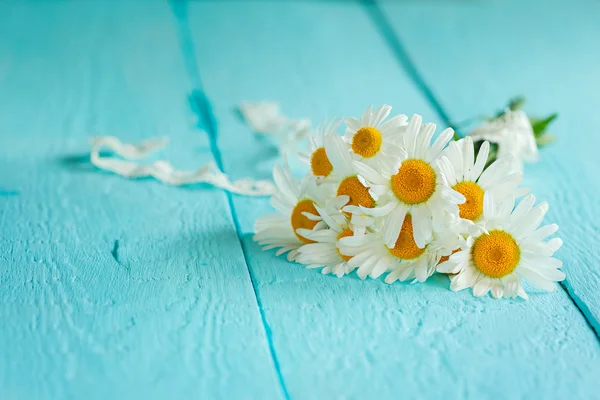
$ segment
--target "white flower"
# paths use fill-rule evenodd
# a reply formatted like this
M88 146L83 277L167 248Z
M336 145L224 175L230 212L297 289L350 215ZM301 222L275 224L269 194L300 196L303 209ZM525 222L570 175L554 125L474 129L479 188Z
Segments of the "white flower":
M413 231L412 218L409 213L403 222L402 229L394 246L389 247L384 244L381 231L368 232L363 236L344 237L339 242L339 248L342 253L353 257L347 263L353 268L358 268L357 273L362 280L368 277L377 278L387 271L392 271L386 278L386 283L391 283L397 280L410 280L422 282L432 275L438 262L442 256L452 253L451 246L444 246L431 242L422 247L417 246L413 238Z
M453 129L447 129L442 132L434 143L429 145L435 130L435 124L422 124L421 116L413 115L405 132L402 136L401 145L406 151L406 155L402 160L400 168L393 170L376 170L361 162L354 162L354 166L359 175L365 179L371 195L377 199L377 207L356 207L346 206L344 210L350 212L362 212L379 217L385 217L382 234L384 244L392 249L400 233L405 216L412 215L412 219L414 239L418 247L424 248L427 242L432 241L433 230L443 230L448 214L458 214L458 204L465 202L463 195L450 188L438 165L438 156L453 135Z
M339 240L345 237L364 235L366 227L372 225L372 220L353 216L351 221L342 213L338 211L326 210L316 207L319 213L330 228L317 231L305 229L298 229L298 233L315 242L315 243L306 244L299 248L296 261L307 265L307 268L316 268L323 267L322 274L332 273L339 277L352 272L357 267L347 264L351 257L346 255L341 252L338 246Z
M512 195L516 192L518 198L526 193L527 189L522 189L517 192L517 187L522 183L522 172L511 172L511 156L498 159L484 170L488 158L490 146L486 140L482 145L475 161L473 141L471 137L467 137L453 142L443 151L439 164L447 183L451 188L465 197L466 201L459 205L459 216L462 220L459 230L465 233L469 226L481 221L483 216L484 196L493 195L497 200L506 194Z
M316 182L309 177L299 182L292 177L289 169L276 164L273 170L273 178L279 191L271 197L271 205L280 212L259 217L255 223L255 234L253 239L263 246L263 250L278 248L276 256L288 252L288 260L294 260L297 248L311 241L296 233L296 229L300 228L314 230L324 229L326 225L317 211L316 206L324 207L327 201L326 188L317 187Z
M337 131L341 122L341 119L335 120L335 119L326 125L324 124L318 127L316 131L308 136L309 148L309 152L308 154L301 152L298 154L300 159L310 166L312 175L320 182L326 179L333 172L333 166L330 161L326 152L325 144L332 135L338 136Z
M329 135L325 141L325 145L326 153L333 167L331 175L323 186L331 186L331 190L335 191L336 196L346 198L347 203L341 203L354 206L360 206L364 208L371 208L375 207L375 200L371 195L363 180L358 175L354 167L349 145L338 135Z
M344 138L351 146L352 152L356 160L361 160L366 164L376 169L397 169L399 166L398 156L404 154L404 150L396 144L399 139L407 120L406 115L399 115L392 118L385 122L383 122L391 112L392 107L388 105L383 105L373 111L371 107L367 108L360 119L352 118L348 118L345 122L347 127Z
M521 110L512 111L508 108L503 115L474 129L470 134L474 141L481 140L485 140L498 144L498 157L502 157L510 154L516 162L515 167L519 170L523 170L523 162L533 162L538 160L538 150L532 126L525 112Z
M487 196L484 205L484 225L480 232L471 236L461 244L460 250L451 256L448 261L441 263L436 270L440 272L456 274L451 281L451 290L456 291L472 287L474 296L482 296L491 291L493 298L513 298L517 296L529 298L522 287L521 277L536 287L551 292L556 289L555 281L562 281L566 276L560 269L563 263L551 255L563 244L559 238L544 240L559 229L555 224L539 227L548 208L548 204L544 202L533 208L536 198L531 194L523 198L514 208L514 197L506 197L501 201L494 200L492 196Z

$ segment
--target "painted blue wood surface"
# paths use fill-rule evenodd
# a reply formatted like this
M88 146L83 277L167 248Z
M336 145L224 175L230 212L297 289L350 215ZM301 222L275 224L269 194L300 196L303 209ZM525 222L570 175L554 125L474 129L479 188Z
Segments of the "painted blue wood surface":
M168 133L173 143L163 156L188 169L214 158L234 177L268 177L275 152L238 120L233 108L243 100L277 99L287 114L319 121L326 117L359 114L367 104L391 103L398 112L423 114L426 119L442 124L444 116L398 55L370 7L352 2L105 2L0 2L0 302L0 399L108 398L440 398L592 398L599 393L600 350L597 337L566 291L531 296L530 302L473 298L468 292L451 293L446 278L438 276L419 286L327 277L261 251L251 240L253 219L270 209L266 199L236 198L206 187L169 188L152 181L129 181L91 169L85 158L87 137L106 132L131 141ZM590 13L575 20L576 11L528 6L513 8L488 2L402 3L381 7L449 119L458 120L495 109L513 94L527 94L532 112L560 111L556 133L596 143L598 92L592 73L600 55L590 50L597 30ZM594 149L565 139L543 152L543 163L527 169L528 185L551 203L550 219L560 223L567 245L559 254L565 262L572 293L593 324L598 309L597 254L597 190L573 179L582 177L597 185L592 173ZM517 19L524 28L507 36L512 52L499 50L508 17ZM581 43L553 28L547 19L560 17ZM552 43L560 44L570 58L561 59ZM572 84L542 86L550 78ZM522 53L532 58L519 64Z
M196 128L196 119L187 102L191 89L180 48L177 26L168 4L140 2L0 2L0 153L0 188L18 194L0 197L0 399L244 398L248 393L260 398L277 398L280 392L256 301L225 194L206 187L171 188L149 180L133 182L91 169L87 139L94 134L114 134L133 143L151 136L168 134L173 142L163 156L182 168L195 168L212 158L206 133Z

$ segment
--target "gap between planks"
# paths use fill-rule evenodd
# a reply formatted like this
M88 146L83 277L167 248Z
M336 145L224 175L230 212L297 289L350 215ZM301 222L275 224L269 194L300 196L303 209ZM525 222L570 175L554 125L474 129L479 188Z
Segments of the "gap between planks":
M193 88L192 92L188 100L194 112L199 116L199 128L207 133L211 152L217 166L222 172L226 173L223 164L221 152L218 146L218 130L216 118L212 110L211 102L204 92L191 34L187 10L188 0L170 0L171 8L176 22L180 47L189 79ZM288 400L290 397L282 375L280 364L273 344L272 331L267 321L261 298L258 292L256 279L249 264L246 246L243 241L241 229L231 192L225 191L227 201L235 227L236 233L243 255L259 311L270 354L283 397Z

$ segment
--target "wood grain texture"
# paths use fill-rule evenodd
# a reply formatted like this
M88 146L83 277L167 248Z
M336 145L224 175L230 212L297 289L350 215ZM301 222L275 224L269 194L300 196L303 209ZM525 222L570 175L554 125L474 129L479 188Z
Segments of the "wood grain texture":
M587 398L600 390L597 373L600 367L600 350L595 335L564 290L553 294L533 294L529 302L475 298L468 292L450 293L447 278L438 275L422 285L396 284L389 286L380 281L360 281L354 276L343 279L325 276L261 251L251 240L253 219L270 210L266 200L235 197L233 202L244 241L244 250L257 285L257 291L270 331L285 385L291 398L314 398L315 392L325 398L420 398L560 398L568 396ZM318 122L327 116L359 114L366 105L386 102L395 105L397 112L424 114L425 119L437 121L435 113L401 68L363 7L354 3L332 2L230 2L222 3L189 3L188 17L197 64L205 93L212 103L225 170L235 176L268 177L275 153L259 138L253 137L232 111L241 100L268 99L279 100L288 116L309 116ZM412 26L414 39L426 34L430 28L415 20ZM464 68L469 65L457 54L453 55ZM474 98L481 99L485 93L479 90ZM444 57L433 55L441 63Z
M167 3L147 2L0 2L0 321L0 399L217 398L279 398L281 393L254 294L224 192L206 187L172 188L150 180L130 181L94 170L89 163L88 137L93 134L114 134L127 141L135 142L152 136L168 134L173 144L162 156L182 168L194 168L212 159L207 133L196 128L197 121L187 102L191 89L180 48L176 22Z
M563 260L567 279L564 284L596 332L600 336L600 248L597 243L600 232L600 179L597 173L600 137L597 133L600 126L600 81L598 75L600 32L600 2L581 0L569 3L557 1L533 2L508 1L500 2L437 2L429 4L381 2L382 7L418 69L454 120L459 121L478 115L491 113L504 106L510 97L524 94L528 99L526 110L533 115L545 115L558 111L559 117L551 129L557 138L556 143L543 150L540 163L526 166L525 183L539 199L548 201L551 207L546 220L560 225L559 235L566 243L557 255Z

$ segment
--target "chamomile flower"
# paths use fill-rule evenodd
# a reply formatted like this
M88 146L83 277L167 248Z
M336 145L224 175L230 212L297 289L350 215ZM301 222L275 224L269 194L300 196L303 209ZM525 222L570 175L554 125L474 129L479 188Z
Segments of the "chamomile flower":
M355 236L365 235L366 227L371 225L373 221L369 218L363 218L353 215L351 219L339 211L332 213L317 207L319 213L330 228L316 231L305 229L298 229L298 233L315 242L315 243L306 244L299 248L296 259L299 263L306 264L308 268L316 268L323 267L322 274L334 273L338 278L352 272L356 267L348 264L351 257L346 255L341 252L338 246L340 239L350 236Z
M353 268L358 268L357 273L362 280L368 277L377 278L387 271L395 271L386 277L386 282L391 283L398 279L402 280L413 279L420 282L424 281L435 271L435 267L443 254L436 248L429 248L429 243L420 248L415 242L413 236L412 216L408 213L403 221L400 233L394 245L390 247L385 245L380 231L368 232L363 236L347 237L340 239L339 248L342 253L353 257L347 263Z
M327 199L324 188L319 188L311 177L305 178L301 183L293 178L288 168L276 164L273 171L273 177L278 190L271 198L271 205L280 212L259 217L255 223L255 234L253 238L266 250L279 248L275 255L279 255L289 252L288 260L292 261L295 257L299 247L312 241L298 234L295 230L300 229L318 230L325 228L326 224L318 213L316 206L325 206Z
M398 154L404 154L404 150L398 146L396 142L398 141L406 124L407 119L406 115L399 115L392 118L385 122L383 122L391 112L392 107L388 105L384 105L372 111L372 107L367 108L360 119L352 118L345 119L347 129L344 137L347 142L351 144L351 149L355 159L360 160L375 169L397 169L399 166Z
M516 192L518 187L522 182L522 173L518 172L511 173L512 158L509 156L498 159L484 170L488 158L490 147L489 142L484 141L475 160L473 140L470 136L450 143L443 152L439 164L449 186L455 191L463 195L467 201L458 205L460 218L465 222L463 230L468 230L468 226L481 221L483 216L484 196L489 193L497 198L506 194L512 194ZM524 192L523 188L519 192Z
M390 248L394 247L402 228L406 216L411 215L414 239L418 248L424 248L427 242L432 240L434 228L441 228L446 223L448 213L458 215L458 205L465 201L465 197L448 186L443 172L438 165L438 156L453 135L453 129L445 129L431 146L430 142L435 130L435 124L422 124L422 116L414 115L411 119L401 141L402 146L406 151L406 155L401 161L400 167L394 170L385 169L377 170L361 162L354 162L355 169L366 182L370 193L377 198L377 207L373 207L369 210L365 207L352 207L346 206L344 210L350 212L362 212L379 217L384 217L384 223L382 232L384 244Z
M371 195L369 189L365 186L365 182L360 178L353 166L353 162L348 144L338 135L330 135L325 142L326 153L333 167L331 179L333 190L335 190L336 196L347 196L347 205L358 206L367 209L372 208L376 205L375 200Z
M510 154L515 161L513 167L522 172L524 162L534 162L538 160L538 148L536 142L535 135L530 121L525 112L521 110L513 110L507 109L501 116L480 126L472 131L470 135L475 141L480 140L485 140L498 144L498 157L502 157Z
M326 152L325 145L326 140L333 135L338 135L337 131L341 122L341 118L337 120L333 120L327 125L324 124L318 127L316 131L308 137L309 147L309 153L299 153L299 158L310 166L312 175L320 182L329 176L333 170L333 166L330 161Z
M547 202L543 202L534 207L535 197L531 194L523 198L514 208L514 197L506 197L501 201L494 200L493 196L486 196L484 204L484 223L480 232L471 236L461 244L460 249L446 261L437 266L437 271L456 274L451 281L451 290L456 291L471 287L475 296L482 296L490 292L494 298L504 297L509 298L519 297L528 298L522 286L521 277L537 288L550 292L557 288L554 282L564 280L565 274L560 270L562 262L551 256L563 244L559 238L544 240L558 230L558 226L554 224L539 227L548 208Z

